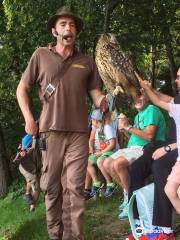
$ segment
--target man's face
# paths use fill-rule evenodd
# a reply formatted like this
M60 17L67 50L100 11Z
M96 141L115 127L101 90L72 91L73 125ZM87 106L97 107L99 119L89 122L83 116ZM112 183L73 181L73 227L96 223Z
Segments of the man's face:
M180 92L180 67L177 72L177 76L175 81L177 86L177 88Z
M135 107L137 111L141 111L144 107L145 108L148 103L148 99L147 96L143 95L142 94L134 104Z
M77 33L76 26L74 19L70 17L60 17L56 22L55 26L52 30L53 35L56 37L57 37L57 41L63 46L73 46L76 38Z

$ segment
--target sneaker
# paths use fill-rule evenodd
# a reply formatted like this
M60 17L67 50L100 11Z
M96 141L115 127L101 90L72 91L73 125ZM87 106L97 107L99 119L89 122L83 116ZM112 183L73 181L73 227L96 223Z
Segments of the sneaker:
M118 216L119 220L123 220L128 218L128 203L126 206Z
M160 233L159 238L159 240L175 240L174 234L172 233L170 234Z
M108 185L104 194L104 198L105 196L107 198L112 196L115 189L115 187L109 186Z
M175 240L174 235L174 234L157 233L154 232L150 233L149 233L138 238L138 240Z
M24 200L28 203L26 204L33 205L34 203L34 201L32 195L29 193L24 195Z
M100 190L101 186L98 186L98 187L94 185L93 184L90 194L91 198L92 197Z
M84 190L84 196L85 200L89 200L91 197L90 193L91 195L91 190Z
M124 199L123 203L120 204L118 208L119 210L120 211L124 209L128 203L128 198L127 197L125 198Z

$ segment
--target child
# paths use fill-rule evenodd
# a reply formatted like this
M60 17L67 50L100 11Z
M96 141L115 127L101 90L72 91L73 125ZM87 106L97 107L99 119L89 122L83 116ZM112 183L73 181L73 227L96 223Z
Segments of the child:
M32 211L36 210L35 209L35 204L38 198L39 194L39 183L38 178L36 172L36 168L33 160L32 147L33 138L32 135L26 135L22 138L22 142L19 147L20 148L20 152L18 152L14 160L14 161L18 161L20 162L19 167L19 169L21 173L25 178L26 182L26 190L25 197L24 195L26 201L29 206L29 210Z
M87 170L91 177L93 182L93 184L90 195L92 198L100 188L101 184L97 177L95 165L98 164L98 166L106 181L106 190L104 196L107 197L111 196L114 190L114 183L113 183L111 178L107 172L102 170L101 167L101 161L103 161L106 157L111 155L115 149L116 147L116 132L111 125L106 123L106 119L103 127L103 116L99 109L95 109L92 113L91 117L93 128L92 126L92 131L89 142L90 155L88 161L88 166Z

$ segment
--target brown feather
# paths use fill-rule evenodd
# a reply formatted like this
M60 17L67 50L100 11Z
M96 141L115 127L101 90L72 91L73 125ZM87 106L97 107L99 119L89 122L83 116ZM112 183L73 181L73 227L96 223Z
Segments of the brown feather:
M136 100L140 93L140 86L138 81L134 73L134 69L128 58L124 55L114 35L112 34L102 34L100 37L96 46L95 57L96 62L99 72L100 75L108 91L112 94L114 94L114 89L119 90L119 92L117 91L119 95L119 97L123 95L129 98L128 100ZM115 88L118 87L118 89Z

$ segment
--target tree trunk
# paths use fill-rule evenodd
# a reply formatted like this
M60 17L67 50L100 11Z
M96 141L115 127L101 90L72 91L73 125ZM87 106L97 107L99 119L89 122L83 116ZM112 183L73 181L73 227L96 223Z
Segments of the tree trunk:
M0 196L2 196L7 193L9 184L10 184L11 180L11 176L8 163L5 146L4 141L3 132L1 126L0 127Z
M166 41L165 43L167 56L168 60L168 62L170 70L171 84L173 92L173 95L177 94L176 93L176 86L175 82L176 76L176 70L174 58L173 54L173 50L171 42Z
M168 17L167 10L164 5L160 3L159 8L159 9L160 16L163 16L163 19L161 19L159 27L160 27L160 30L163 37L163 41L166 49L166 53L168 61L170 72L170 80L167 84L167 86L171 86L171 90L170 88L169 91L172 91L174 96L176 93L176 85L175 87L176 72L175 63L173 53L172 40L172 36L170 30L170 25L168 21ZM176 8L174 8L174 11L176 11Z
M106 5L105 15L104 24L104 31L105 33L109 32L110 28L110 17L112 12L120 2L119 0L107 0Z
M156 75L156 48L153 44L151 47L151 79L152 87L155 88L156 82L155 83Z

